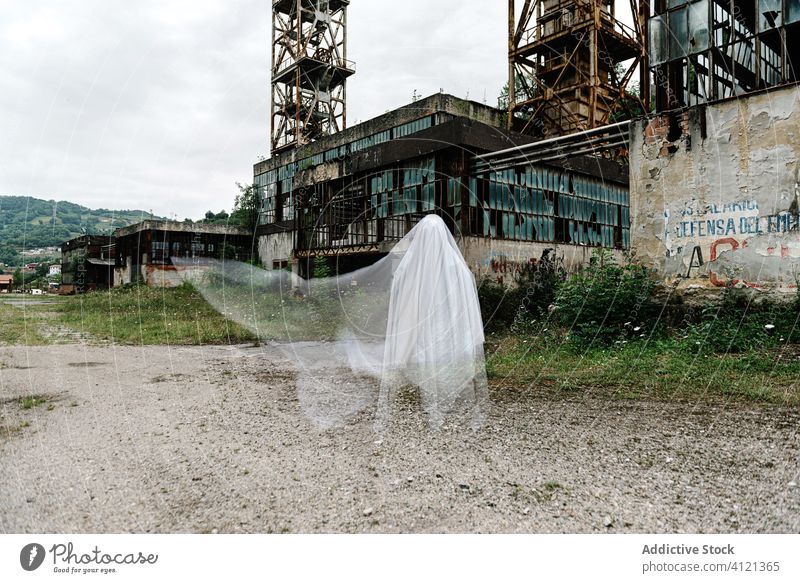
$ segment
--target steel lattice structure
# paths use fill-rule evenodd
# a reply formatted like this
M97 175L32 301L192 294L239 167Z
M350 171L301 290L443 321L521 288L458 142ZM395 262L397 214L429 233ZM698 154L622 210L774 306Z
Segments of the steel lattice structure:
M643 26L637 0L630 0L634 23L633 29L615 17L614 0L524 0L521 13L517 14L515 0L509 0L509 127L517 127L543 135L561 135L591 129L609 123L609 116L622 104L627 103L625 88L639 65L645 58ZM646 93L649 85L643 82L641 90Z
M348 0L274 0L272 4L272 53L271 144L273 153L304 145L318 138L338 132L346 127L346 79L354 73L354 64L346 59L346 36Z

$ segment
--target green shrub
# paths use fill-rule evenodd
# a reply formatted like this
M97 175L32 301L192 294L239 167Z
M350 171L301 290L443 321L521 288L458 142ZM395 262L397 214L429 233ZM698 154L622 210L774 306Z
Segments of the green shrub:
M647 322L653 314L653 307L650 301L653 283L644 267L634 264L629 260L621 267L607 250L597 250L593 255L589 265L577 273L572 275L559 287L556 300L558 321L568 329L569 339L579 345L604 345L626 336L639 336L647 332Z
M333 275L333 271L329 265L328 260L323 256L314 256L313 273L313 278L318 279L331 277Z
M489 330L504 331L513 327L526 329L526 325L542 318L548 314L548 309L554 302L557 289L565 277L562 259L556 257L553 249L546 249L539 260L534 260L523 265L515 275L513 286L506 286L488 279L483 279L478 287L478 293L484 325Z
M555 303L557 290L564 281L566 275L562 259L556 256L554 250L546 249L539 261L526 264L517 275L516 280L521 309L517 318L540 319L548 314L550 306Z
M797 299L791 303L777 303L769 302L756 305L752 303L748 290L729 286L724 289L719 303L706 306L701 313L700 322L687 327L685 335L689 348L697 352L718 353L741 353L772 347L780 343L800 341L800 330L798 330L798 308Z
M513 324L519 308L519 299L516 291L485 277L479 284L477 289L483 323L486 331L507 331Z

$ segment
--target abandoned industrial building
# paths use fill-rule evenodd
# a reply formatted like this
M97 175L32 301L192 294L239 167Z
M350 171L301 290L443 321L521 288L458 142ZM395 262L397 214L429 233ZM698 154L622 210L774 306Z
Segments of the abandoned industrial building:
M800 243L797 239L800 190L797 64L800 0L660 0L652 5L631 1L632 22L623 23L610 0L529 0L519 7L509 0L508 108L500 109L440 92L348 128L345 87L356 66L347 59L347 1L279 0L272 3L273 37L271 157L255 164L253 180L259 204L256 234L218 226L149 221L117 231L104 250L87 238L65 243L62 293L73 293L79 262L86 290L141 281L151 285L174 285L179 282L169 257L230 257L248 260L252 248L267 269L287 269L309 278L320 261L341 273L375 262L429 212L444 218L474 275L510 284L522 266L554 251L571 270L587 262L596 248L632 253L663 281L686 293L704 293L733 283L764 291L794 291L800 264ZM638 71L638 94L626 89Z
M800 88L797 84L797 68L800 64L800 2L796 0L703 1L659 3L650 21L650 76L654 92L655 112L632 123L630 149L632 217L632 246L641 261L651 266L660 277L686 294L699 294L733 284L767 292L795 292L800 264L800 241L798 237L800 126Z
M233 226L158 220L146 220L136 224L117 229L114 234L115 247L114 286L137 283L155 286L172 287L180 285L182 281L171 260L174 257L185 259L216 258L244 261L249 260L252 237L244 230Z
M594 246L627 249L630 221L627 166L617 158L589 156L583 142L569 137L544 149L540 132L527 132L526 124L495 108L442 93L436 94L356 126L346 128L345 85L355 66L346 59L346 1L325 3L327 10L320 12L320 2L273 2L272 158L255 165L254 180L261 204L257 235L260 260L268 267L281 268L289 264L299 275L311 276L311 257L332 258L331 266L343 272L374 261L404 235L427 213L438 213L457 236L466 260L475 273L509 281L520 264L540 257L547 249L558 248L569 265L586 262ZM594 115L601 102L609 106L619 95L619 82L603 73L602 95L592 94L592 108L578 99L557 114L550 108L542 109L551 125L570 117L570 128L593 130L609 117ZM613 62L640 55L633 35L620 36L611 11L604 20L580 23L594 33L601 28L620 43ZM609 126L585 135L587 140L607 139L621 147L620 126ZM557 79L566 95L577 80L573 75ZM529 13L519 24L531 36L534 25ZM514 110L526 110L521 92L515 92ZM572 152L568 158L553 156L555 149ZM558 36L564 31L550 27L545 36ZM530 51L519 51L520 62L530 59Z
M98 290L108 289L113 283L113 275L114 263L111 253L111 240L110 236L92 235L83 235L65 242L61 245L61 285L58 293L68 295Z
M568 165L553 159L536 163L520 162L504 150L515 144L535 142L532 138L503 129L498 110L440 93L313 143L300 153L292 150L256 166L255 182L262 197L259 229L259 254L266 266L280 267L293 260L301 275L308 276L309 256L335 257L338 268L345 271L372 262L403 236L428 212L437 212L460 238L464 256L477 273L502 272L509 266L505 261L492 262L491 257L540 257L545 248L570 244L570 258L583 262L588 245L625 248L629 239L629 211L626 167L609 159L574 157ZM478 153L494 153L491 161L474 159Z
M62 284L59 293L67 295L137 283L161 287L176 287L183 281L172 263L172 258L191 259L213 258L246 261L251 259L252 235L245 230L234 226L159 220L146 220L136 224L116 229L111 236L82 236L62 244Z
M254 165L254 181L259 197L258 256L269 269L290 267L301 276L312 276L312 258L323 257L340 273L373 262L427 213L438 213L457 237L464 257L475 274L509 282L518 268L552 248L571 269L587 261L596 247L631 251L665 280L688 289L712 289L733 280L758 289L793 287L800 247L796 241L799 137L797 75L800 0L661 0L651 3L630 1L632 21L622 22L613 0L526 0L521 7L509 0L509 65L508 106L504 111L439 92L356 126L346 127L346 84L356 67L347 57L347 2L273 1L272 118L271 157ZM638 71L638 92L627 90Z

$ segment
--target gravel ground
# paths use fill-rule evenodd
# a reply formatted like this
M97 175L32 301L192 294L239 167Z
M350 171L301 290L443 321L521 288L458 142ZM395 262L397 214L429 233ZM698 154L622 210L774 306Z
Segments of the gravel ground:
M376 435L369 408L337 428L320 431L304 415L291 364L273 347L135 347L61 345L45 347L0 347L0 532L800 532L800 490L797 486L800 446L798 411L752 405L608 400L574 394L568 398L544 391L494 388L490 416L481 431L448 427L437 433L428 430L414 398L400 399L390 430ZM20 405L20 397L41 394L46 401L27 410Z

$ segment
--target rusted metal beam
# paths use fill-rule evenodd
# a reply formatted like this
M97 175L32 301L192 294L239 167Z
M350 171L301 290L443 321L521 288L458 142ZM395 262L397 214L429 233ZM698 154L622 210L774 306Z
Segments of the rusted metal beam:
M647 33L647 22L650 12L650 0L638 0L638 10L634 11L634 8L637 4L637 0L630 0L631 4L632 14L636 14L639 27L638 31L640 35L642 52L639 60L640 76L640 98L644 107L643 111L649 114L651 107L650 83L649 66L649 41Z
M513 127L513 117L521 111L533 111L533 117L527 120L525 127L540 126L542 121L556 121L544 133L556 134L568 132L577 127L590 128L605 124L614 107L626 107L625 87L632 77L632 73L643 57L644 28L638 9L634 10L634 26L630 27L617 20L613 4L609 7L601 0L558 0L545 6L538 0L525 0L519 17L515 12L515 0L509 0L509 127ZM633 58L634 65L617 76L614 67ZM517 89L519 78L526 79L527 94L522 97ZM523 39L524 33L535 25L538 33L531 39ZM572 98L566 93L579 80L581 87L575 88ZM635 7L638 0L629 0Z
M515 4L514 0L509 0L508 15L508 32L509 36L508 57L509 61L508 66L509 70L508 79L508 111L507 128L512 130L516 99L516 71L514 54L516 47L514 40L515 30Z

